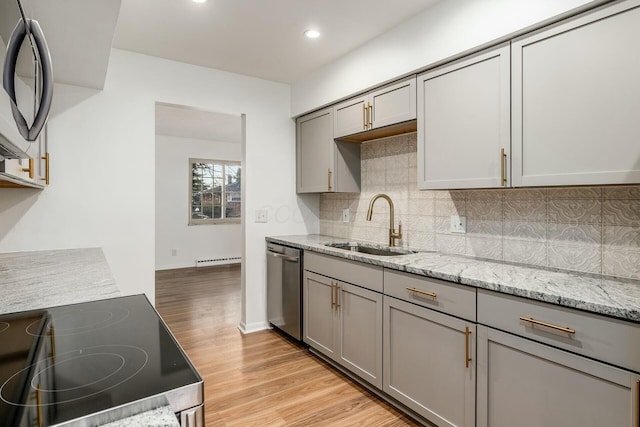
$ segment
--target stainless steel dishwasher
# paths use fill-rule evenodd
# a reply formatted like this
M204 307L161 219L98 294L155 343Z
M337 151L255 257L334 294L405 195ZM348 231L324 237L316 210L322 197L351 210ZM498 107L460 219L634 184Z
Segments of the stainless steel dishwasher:
M302 254L301 250L271 243L267 243L267 311L268 321L274 326L298 340L302 340L302 317L301 290Z

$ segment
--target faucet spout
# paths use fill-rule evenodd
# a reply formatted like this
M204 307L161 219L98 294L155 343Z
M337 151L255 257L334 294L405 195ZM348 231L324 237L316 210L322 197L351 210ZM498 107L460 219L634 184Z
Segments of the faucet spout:
M394 207L393 203L391 199L388 195L380 193L376 195L371 199L367 213L366 221L371 221L372 218L373 208L376 201L381 198L385 199L389 204L390 209L389 242L389 246L394 247L396 239L402 239L402 225L400 224L397 232L395 231L394 222Z

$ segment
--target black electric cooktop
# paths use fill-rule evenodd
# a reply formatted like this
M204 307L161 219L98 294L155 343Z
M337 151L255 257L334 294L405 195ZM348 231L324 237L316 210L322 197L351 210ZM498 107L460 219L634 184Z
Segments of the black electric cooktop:
M144 295L137 295L0 316L0 427L31 425L45 426L60 424L159 395L202 382L200 377Z

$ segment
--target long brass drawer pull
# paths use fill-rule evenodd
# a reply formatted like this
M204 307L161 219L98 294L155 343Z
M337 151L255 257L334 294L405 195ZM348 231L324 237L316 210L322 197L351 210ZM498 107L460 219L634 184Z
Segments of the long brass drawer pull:
M432 298L435 299L437 298L437 293L433 292L423 291L419 289L415 288L407 287L406 290L410 292L416 293L418 294L427 296Z
M537 325L545 327L570 334L574 334L577 332L576 331L568 327L563 327L555 325L540 321L530 317L520 317L520 320L536 325Z

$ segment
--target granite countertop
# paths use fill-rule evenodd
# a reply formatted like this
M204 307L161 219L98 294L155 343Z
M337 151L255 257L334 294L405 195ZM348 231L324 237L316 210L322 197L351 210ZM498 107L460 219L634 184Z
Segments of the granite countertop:
M76 249L27 252L0 253L0 289L2 296L0 303L0 314L45 308L61 305L84 302L121 296L113 278L101 248Z
M388 257L364 254L325 246L327 242L348 242L348 240L322 235L267 236L267 241L371 264L457 283L518 296L640 323L640 281L617 279L609 277L551 270L545 269L433 252L426 252Z
M169 406L164 406L159 408L148 411L103 425L103 427L147 427L151 426L156 427L179 427L179 424L175 415Z

